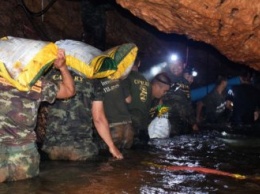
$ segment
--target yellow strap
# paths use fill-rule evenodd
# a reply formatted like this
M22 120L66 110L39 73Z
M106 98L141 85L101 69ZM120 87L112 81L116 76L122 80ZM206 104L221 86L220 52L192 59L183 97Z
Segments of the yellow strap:
M41 86L42 88L42 82L38 80L30 89L32 91L36 91L34 92L40 93L42 90ZM6 86L10 86L15 87L9 82L8 81L8 80L2 77L0 77L0 83L1 83Z

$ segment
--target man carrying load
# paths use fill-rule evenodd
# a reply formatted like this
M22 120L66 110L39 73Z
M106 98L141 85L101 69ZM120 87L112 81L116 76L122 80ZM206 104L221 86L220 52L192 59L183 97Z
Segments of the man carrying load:
M0 182L21 180L34 177L39 174L39 166L40 158L35 144L36 136L34 130L36 125L38 108L41 102L46 101L52 104L57 99L63 99L72 97L75 93L74 82L67 68L65 58L65 52L59 48L57 58L54 63L54 67L60 70L62 78L62 81L56 84L42 78L28 91L20 91L3 78L0 76L0 107L1 105L0 114Z

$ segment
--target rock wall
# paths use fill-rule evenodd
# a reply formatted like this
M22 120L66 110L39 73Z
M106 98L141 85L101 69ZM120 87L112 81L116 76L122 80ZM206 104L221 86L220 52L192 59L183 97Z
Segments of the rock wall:
M1 0L0 13L1 18L0 23L0 37L7 36L11 36L54 41L62 39L72 39L84 41L94 46L92 40L89 40L84 37L84 31L82 19L82 5L80 0L64 0L60 1L46 0ZM154 53L158 54L166 52L165 41L157 39L157 38L149 29L145 29L144 26L151 27L143 21L136 22L132 22L136 17L123 9L112 0L111 7L105 11L106 16L106 49L127 42L133 42L137 44L139 48L139 51L146 55L149 53ZM39 12L48 6L47 2L55 2L42 16ZM99 1L101 0L93 0L94 2ZM26 2L24 6L22 2ZM29 9L27 11L25 7Z
M116 0L121 6L131 11L136 16L144 20L157 28L157 29L166 33L174 33L187 35L191 39L204 42L214 46L216 48L223 54L233 61L245 64L260 71L260 0L148 0Z
M30 38L46 40L55 41L66 37L67 38L81 39L83 31L80 12L80 5L79 1L56 1L44 14L40 15L39 12L45 8L50 1L42 0L1 0L0 7L0 37L7 36L7 35L12 36ZM26 7L30 10L26 10L25 6ZM22 2L26 3L24 6Z

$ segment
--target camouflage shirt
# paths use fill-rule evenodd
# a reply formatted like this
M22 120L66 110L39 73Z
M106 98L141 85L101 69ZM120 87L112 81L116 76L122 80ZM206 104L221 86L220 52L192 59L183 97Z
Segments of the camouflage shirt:
M0 144L13 145L22 145L34 142L36 138L34 130L37 120L37 113L40 103L43 101L53 102L56 98L56 94L58 90L58 86L51 82L44 80L39 81L32 87L30 91L26 92L19 91L8 83L2 78L0 76L0 104L1 108L0 111Z
M172 78L172 84L170 89L163 98L164 101L180 101L188 99L190 102L190 85L188 81L183 77L182 76L180 77L176 77Z
M170 89L163 98L163 104L169 107L169 119L173 126L174 121L176 124L180 121L186 123L190 125L192 125L196 123L195 112L192 106L192 104L190 96L190 85L188 81L182 76L178 77L174 77L172 80L173 83Z
M93 101L103 101L103 93L102 88L98 80L93 80L87 79L71 71L71 74L74 80L76 92L76 95L71 98L63 100L57 100L52 104L48 105L48 114L46 132L46 137L44 141L45 146L65 145L80 141L89 139L90 141L92 138L92 115L91 110ZM61 79L60 71L54 70L48 74L48 78L58 83Z

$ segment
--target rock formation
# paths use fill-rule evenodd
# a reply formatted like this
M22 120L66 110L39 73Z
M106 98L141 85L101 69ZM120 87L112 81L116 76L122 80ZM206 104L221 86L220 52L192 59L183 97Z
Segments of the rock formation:
M228 58L233 61L245 64L255 69L260 70L260 0L204 0L152 0L116 0L121 6L131 11L131 13L152 25L156 27L157 29L166 33L172 33L183 34L194 40L201 41L212 45Z

